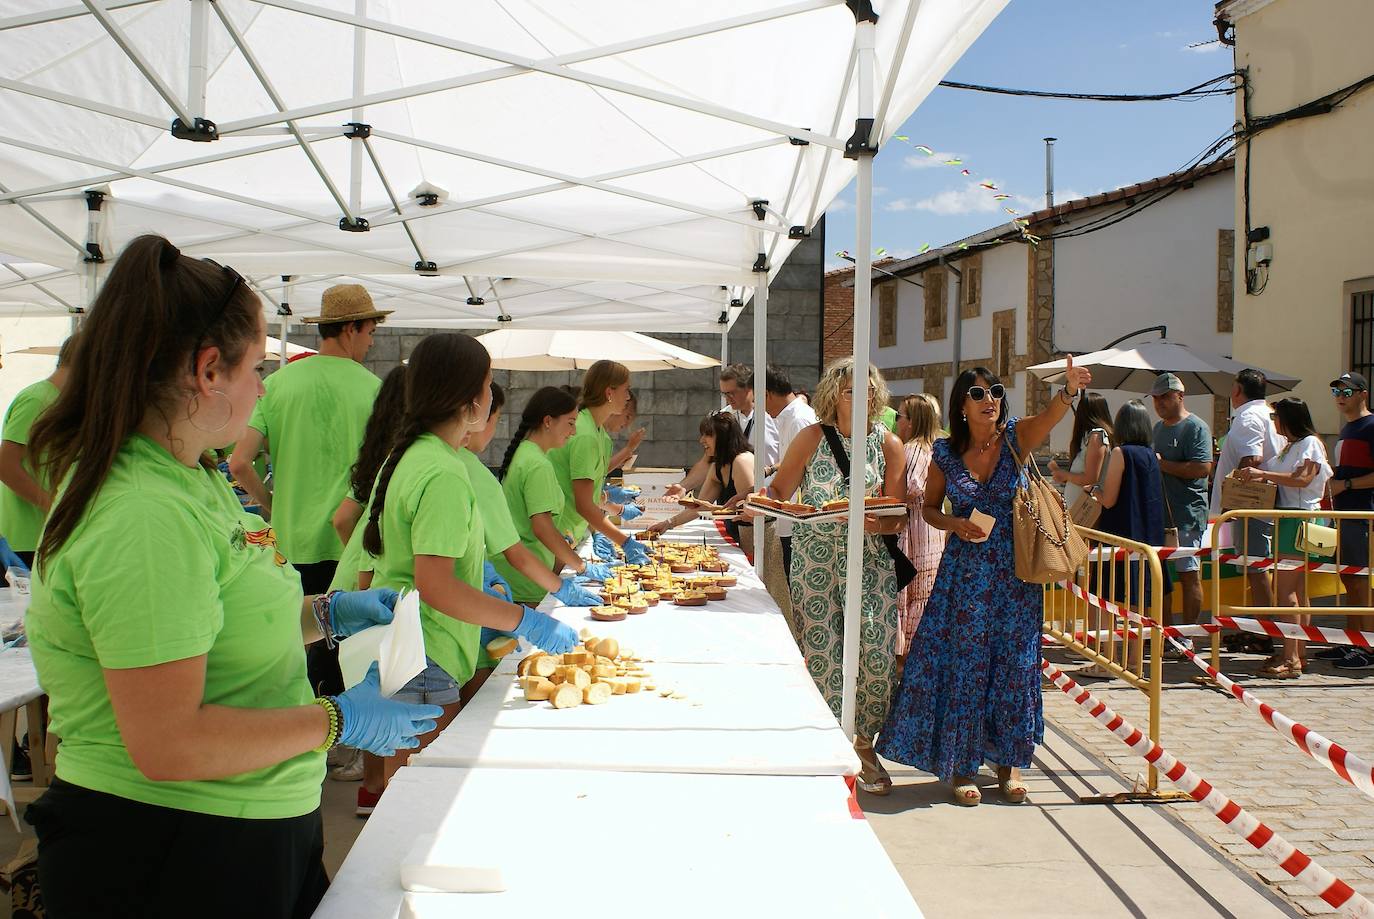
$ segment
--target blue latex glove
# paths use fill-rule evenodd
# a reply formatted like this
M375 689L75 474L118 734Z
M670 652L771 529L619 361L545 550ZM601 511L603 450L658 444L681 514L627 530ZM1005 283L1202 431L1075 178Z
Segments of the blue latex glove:
M579 639L575 630L550 616L525 606L521 621L513 633L524 638L537 647L550 654L560 654L568 652L577 644Z
M484 586L484 593L501 600L511 602L512 594L510 585L499 573L491 562L487 560L484 564L483 582Z
M347 637L374 625L391 623L394 615L394 607L398 597L398 592L390 588L375 588L361 591L341 591L334 593L330 601L329 614L334 634L338 637Z
M613 575L613 566L603 563L592 562L588 561L584 570L579 577L584 581L605 581L610 579Z
M643 514L643 510L634 504L624 504L620 515L622 520L627 523L632 521Z
M592 546L593 552L597 557L607 561L614 561L617 557L616 548L610 539L600 533L594 533L592 536Z
M625 554L626 561L630 564L635 565L643 565L649 563L649 555L646 546L631 537L627 539L621 547Z
M338 743L383 756L393 756L397 750L418 747L418 736L434 730L443 710L439 706L407 703L384 698L380 692L378 663L373 662L365 679L335 698L344 719Z
M552 596L564 605L577 607L596 606L602 603L602 599L583 588L577 584L575 576L569 576L562 579L562 584L558 590L553 592Z
M610 501L620 504L626 504L634 502L639 496L639 490L612 485L605 485L605 491L607 496Z

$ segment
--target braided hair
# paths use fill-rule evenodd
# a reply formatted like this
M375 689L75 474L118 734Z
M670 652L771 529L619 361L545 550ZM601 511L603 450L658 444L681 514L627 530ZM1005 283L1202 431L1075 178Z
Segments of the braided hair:
M517 449L529 432L540 425L548 417L557 418L577 410L577 399L559 387L547 386L536 391L527 404L521 416L520 422L505 452L497 478L504 480Z
M462 333L435 333L423 339L412 352L405 380L405 410L391 451L379 474L370 515L363 537L363 547L372 556L381 556L383 549L381 526L389 484L402 457L418 438L437 426L461 417L472 421L487 384L491 361L489 351L474 338Z

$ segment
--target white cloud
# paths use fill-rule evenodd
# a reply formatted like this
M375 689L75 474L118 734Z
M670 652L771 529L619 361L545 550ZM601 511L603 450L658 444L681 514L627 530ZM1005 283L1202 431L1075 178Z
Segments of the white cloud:
M835 198L826 209L826 213L832 213L850 210L853 206L851 202L843 198Z
M1023 213L1035 210L1040 202L1015 194L1010 199L998 201L993 197L997 193L975 182L969 182L959 188L949 189L921 199L902 198L886 203L883 209L893 212L924 211L941 216L955 216L985 213L1005 213L1004 207L1012 207Z
M1180 50L1185 52L1189 52L1199 54L1208 54L1222 51L1226 46L1218 40L1213 40L1207 42L1197 43L1184 46Z
M931 157L918 152L907 155L903 162L906 169L922 169L941 166L945 166L947 160L960 158L956 153L936 151Z

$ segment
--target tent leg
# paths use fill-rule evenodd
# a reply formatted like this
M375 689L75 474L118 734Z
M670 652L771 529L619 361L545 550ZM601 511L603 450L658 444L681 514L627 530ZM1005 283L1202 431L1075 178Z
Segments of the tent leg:
M868 381L870 359L873 156L876 150L867 143L847 153L857 159L856 222L853 339L854 374L851 425L850 503L847 522L847 557L843 640L841 727L849 736L854 737L856 729L856 700L861 631L863 553L865 538L863 527L864 497L866 490L866 446L870 395ZM856 23L858 106L857 138L873 112L873 92L875 27L873 22Z
M291 311L290 302L293 297L294 283L293 276L283 275L283 297L280 309L280 328L279 332L280 344L279 367L284 367L288 360L288 341Z
M757 275L758 280L754 296L754 349L753 386L755 394L753 424L754 479L756 487L761 487L764 478L767 419L762 397L766 378L767 356L767 331L769 284L769 274L766 266L764 234L759 235L759 265L763 266ZM756 572L761 579L765 576L764 563L764 546L765 526L762 518L757 518L753 527L753 557Z

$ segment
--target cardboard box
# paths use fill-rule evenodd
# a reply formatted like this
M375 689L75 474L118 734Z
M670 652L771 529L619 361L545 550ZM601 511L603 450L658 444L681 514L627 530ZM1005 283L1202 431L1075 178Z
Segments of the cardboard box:
M1222 482L1221 507L1223 511L1237 510L1274 509L1277 497L1277 486L1269 483L1254 481L1247 483L1228 475Z
M641 504L650 499L662 497L668 486L680 482L684 474L680 468L641 468L626 472L623 477L624 486L641 488Z

